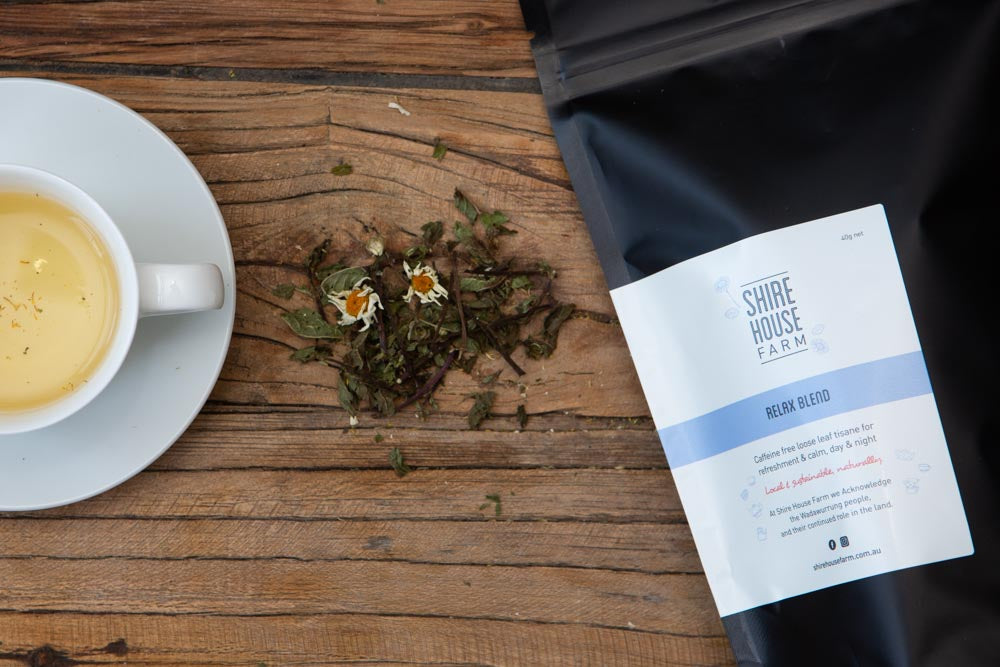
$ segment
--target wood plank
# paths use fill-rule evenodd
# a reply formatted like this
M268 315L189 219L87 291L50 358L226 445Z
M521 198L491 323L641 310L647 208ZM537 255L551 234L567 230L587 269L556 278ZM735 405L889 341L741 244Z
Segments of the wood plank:
M68 520L26 518L0 522L0 544L4 545L2 558L56 557L62 559L113 558L174 559L292 559L305 561L372 560L449 564L571 567L641 572L651 574L702 572L689 530L685 524L636 523L632 524L492 521L488 522L442 521L430 526L421 522L331 520L327 521L260 521L92 519Z
M513 621L399 617L380 615L302 615L291 617L98 615L0 613L0 626L5 643L0 646L0 664L59 664L50 658L54 655L88 664L219 665L311 666L338 663L393 665L515 665L538 664L566 667L587 664L614 666L707 666L732 664L728 644L723 637L686 637L581 625L551 625ZM29 662L29 656L49 656L49 662Z
M364 419L359 427L349 428L347 415L341 411L322 408L236 408L230 405L212 405L195 422L179 442L151 467L155 470L201 470L255 468L386 468L390 449L400 447L410 465L421 467L498 468L560 467L659 468L667 467L660 442L649 420L590 418L558 413L531 416L522 432L514 414L491 417L473 437L466 430L466 417L442 413L423 421L408 413L388 419Z
M400 480L390 471L273 471L145 472L114 489L89 500L64 507L41 511L33 516L55 517L180 518L195 517L208 518L405 520L526 521L681 522L683 514L669 471L579 469L575 470L419 470ZM486 494L501 495L502 514L497 518L492 504L481 510Z
M712 609L710 592L704 577L681 574L653 575L590 569L494 566L432 565L376 561L301 562L282 560L191 560L175 561L130 559L64 560L36 559L0 559L0 580L4 581L3 610L102 613L262 615L361 614L475 618L608 627L693 636L720 636L722 623Z
M474 0L441 0L431 3L420 0L342 0L334 4L320 0L217 0L207 3L184 0L119 0L78 2L17 2L0 4L0 34L5 58L96 63L122 63L139 65L198 66L418 74L536 77L517 0L486 2Z

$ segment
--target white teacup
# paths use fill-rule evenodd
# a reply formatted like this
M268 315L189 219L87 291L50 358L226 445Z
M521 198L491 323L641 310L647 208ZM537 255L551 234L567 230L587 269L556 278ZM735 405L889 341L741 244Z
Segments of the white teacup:
M93 198L72 183L45 171L20 165L0 164L0 192L34 192L60 203L79 214L102 240L111 256L119 283L119 312L113 338L103 360L85 384L59 400L31 410L14 412L0 412L0 435L19 433L43 428L70 416L91 402L111 381L122 365L131 345L139 318L155 315L183 313L221 308L224 301L224 285L220 268L213 264L136 264L123 236L113 220ZM0 244L4 232L0 227Z

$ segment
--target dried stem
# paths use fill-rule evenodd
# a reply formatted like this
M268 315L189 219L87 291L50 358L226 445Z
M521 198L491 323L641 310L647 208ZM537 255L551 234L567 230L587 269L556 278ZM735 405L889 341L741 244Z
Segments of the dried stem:
M396 408L397 412L409 406L427 396L432 392L454 361L457 355L457 350L452 350L445 359L440 369L432 376L427 381L416 393L407 399Z
M498 339L491 329L489 325L483 321L477 318L478 322L496 350L512 368L518 376L524 376L525 372L502 347Z
M467 327L458 273L457 258L453 252L451 255L452 271L452 289L455 297L461 328L461 332L462 350L468 349L467 340L468 340L467 331Z

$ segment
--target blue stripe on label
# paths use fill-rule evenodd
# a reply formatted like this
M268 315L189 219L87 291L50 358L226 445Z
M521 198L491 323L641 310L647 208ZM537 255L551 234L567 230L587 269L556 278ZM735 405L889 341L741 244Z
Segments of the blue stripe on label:
M660 429L659 435L670 466L676 468L705 459L767 436L824 418L858 409L931 393L931 387L922 352L918 351L840 369L782 386L739 401L691 420ZM809 405L800 404L800 397L808 397L824 390L829 391L829 400ZM789 400L794 409L788 410Z

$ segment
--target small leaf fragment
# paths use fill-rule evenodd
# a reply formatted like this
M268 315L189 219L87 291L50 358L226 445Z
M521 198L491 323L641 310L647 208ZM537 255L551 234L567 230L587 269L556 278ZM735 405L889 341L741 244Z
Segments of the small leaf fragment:
M352 418L357 416L357 398L348 385L342 373L338 381L338 398L341 407L347 411Z
M479 292L496 287L502 280L498 278L492 278L486 279L474 277L463 277L460 281L460 287L463 292Z
M443 142L439 138L434 145L432 157L438 160L442 160L445 156L448 150L448 146Z
M523 430L527 423L528 417L525 406L524 404L518 404L516 411L516 415L518 422L519 429Z
M496 395L494 391L488 391L479 393L473 394L474 403L468 414L468 422L470 429L477 429L484 420L489 417Z
M432 246L438 242L442 237L443 233L443 223L440 221L430 221L421 226L422 235L425 243L428 246Z
M282 314L282 318L295 334L305 338L339 340L344 336L341 329L328 323L314 310L307 308L302 308L291 312Z
M511 281L511 288L515 290L520 289L532 289L534 286L530 278L524 275L517 275Z
M401 478L412 471L411 467L405 463L404 456L399 448L392 448L389 453L389 461L397 476Z
M286 300L292 297L296 290L296 286L292 284L282 284L274 287L270 292L275 296Z
M501 499L499 494L486 494L485 497L489 502L479 505L480 512L488 507L490 503L494 503L495 516L501 516Z
M314 346L310 346L297 350L290 355L290 359L304 364L313 361L321 361L330 357L330 352L328 348Z
M345 176L353 174L353 167L350 163L342 162L341 163L331 168L331 174L338 176Z
M474 223L479 215L479 211L475 205L471 203L468 199L460 190L455 189L453 199L455 207L468 219L470 223Z

